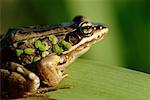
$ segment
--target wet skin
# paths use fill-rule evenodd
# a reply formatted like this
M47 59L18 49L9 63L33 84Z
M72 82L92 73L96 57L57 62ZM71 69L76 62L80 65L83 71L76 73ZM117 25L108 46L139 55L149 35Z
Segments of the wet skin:
M105 35L108 31L108 28L100 24L95 23L91 22L88 18L81 16L77 16L70 22L66 23L62 23L54 25L43 25L15 28L9 29L5 37L1 42L1 67L0 71L1 79L1 84L3 93L9 97L19 97L28 96L32 94L40 93L45 90L48 91L52 89L56 89L61 81L63 79L69 75L65 71L68 65L72 62L78 57L88 51L91 46L98 41L102 40Z

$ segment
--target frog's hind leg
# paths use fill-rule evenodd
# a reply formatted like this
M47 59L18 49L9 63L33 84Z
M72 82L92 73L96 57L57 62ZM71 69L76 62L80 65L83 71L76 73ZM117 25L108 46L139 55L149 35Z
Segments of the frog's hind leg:
M18 96L18 97L22 95L27 92L34 92L38 89L40 85L40 81L38 76L33 73L34 72L29 71L21 65L13 62L10 62L6 64L5 69L0 69L0 76L2 77L1 82L1 83L4 88L3 90L7 91L9 96L13 97Z
M1 89L2 93L1 97L4 98L15 98L21 96L21 94L28 90L26 86L26 80L23 76L18 73L10 71L6 69L0 69L1 85Z

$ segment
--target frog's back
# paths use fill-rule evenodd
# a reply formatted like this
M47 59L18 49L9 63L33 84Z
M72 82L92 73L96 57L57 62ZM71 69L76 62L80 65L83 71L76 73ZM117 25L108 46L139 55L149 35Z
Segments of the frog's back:
M52 45L51 41L48 40L50 35L52 35L56 36L59 41L64 39L65 35L70 32L73 31L73 28L69 27L69 23L67 24L49 25L45 25L31 26L27 27L13 28L9 29L7 33L6 37L3 41L3 47L2 54L4 57L2 62L9 61L11 61L23 64L31 64L34 58L42 59L41 58L42 55L40 50L39 52L35 46L35 42L36 40L40 40L48 49L42 51L42 53L47 55L53 53L52 49ZM27 56L24 52L21 56L17 57L16 56L16 52L22 52L22 50L28 50L32 52L33 51L35 51L31 54L27 54Z
M69 26L69 22L68 24L64 24L50 25L40 25L34 26L24 27L10 28L7 33L7 38L8 42L15 42L27 39L38 37L44 36L52 34L61 34L59 33L67 34L69 32L73 31L74 29L70 27Z

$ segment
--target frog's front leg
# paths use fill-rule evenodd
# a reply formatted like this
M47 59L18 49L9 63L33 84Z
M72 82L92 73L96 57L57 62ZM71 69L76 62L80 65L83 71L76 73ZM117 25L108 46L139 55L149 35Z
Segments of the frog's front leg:
M2 78L2 83L4 90L6 90L7 91L9 96L12 97L20 97L27 93L28 92L37 92L35 91L39 88L40 84L40 81L38 76L32 72L28 70L21 65L17 63L12 62L8 62L5 67L2 68L4 69L0 69L0 75Z
M68 76L68 74L64 74L63 70L60 68L59 69L59 65L58 65L61 59L59 56L55 55L50 55L52 56L49 56L43 59L38 63L37 67L37 71L39 75L39 76L43 82L43 83L48 84L46 85L53 87L51 88L57 89L59 84L61 81L63 79Z

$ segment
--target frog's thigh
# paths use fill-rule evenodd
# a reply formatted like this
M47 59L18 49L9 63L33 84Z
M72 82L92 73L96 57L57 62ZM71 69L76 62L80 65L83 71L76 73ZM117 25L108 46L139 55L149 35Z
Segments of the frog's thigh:
M41 60L37 66L37 70L40 77L42 81L45 81L43 82L49 85L47 86L57 87L62 79L67 75L64 75L58 67L59 67L58 64L60 60L60 57L56 55L52 55L50 56L49 56Z
M38 76L32 72L28 70L23 66L17 63L11 62L10 61L7 65L7 68L8 70L16 72L23 76L26 80L26 84L24 85L26 85L28 89L27 92L31 92L35 91L39 88L40 84L40 81Z
M5 69L0 69L1 84L2 89L2 93L7 92L7 93L10 97L14 97L18 96L27 91L28 91L28 89L26 83L26 79L20 74L16 72L11 72ZM6 96L4 95L6 94L2 95L2 96Z

